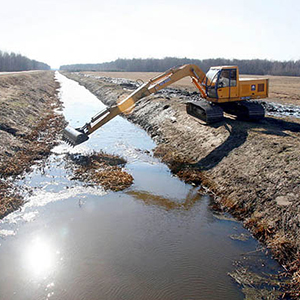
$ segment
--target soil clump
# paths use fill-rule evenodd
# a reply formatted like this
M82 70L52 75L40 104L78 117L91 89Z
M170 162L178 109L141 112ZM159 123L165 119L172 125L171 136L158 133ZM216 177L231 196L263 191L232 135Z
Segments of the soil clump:
M105 190L120 191L125 189L129 187L133 182L133 177L122 169L126 163L125 159L115 155L110 155L103 152L94 152L88 155L78 154L68 154L66 157L67 162L67 166L72 170L74 175L71 180L79 180L85 182L90 185L101 185Z
M157 143L155 155L168 164L173 173L190 183L201 184L209 188L215 196L216 206L231 213L243 223L259 241L263 242L272 252L274 256L292 276L290 286L286 295L296 298L300 296L300 180L300 120L296 118L268 116L259 122L244 122L236 120L231 116L225 115L224 121L210 126L186 113L185 101L199 95L189 91L169 88L154 95L149 96L138 102L133 111L125 117L144 128ZM77 81L93 93L104 103L109 106L115 103L136 88L136 83L128 79L124 80L80 73L63 73L68 77ZM300 103L295 100L292 105ZM281 104L286 103L281 98ZM268 103L273 101L269 98Z

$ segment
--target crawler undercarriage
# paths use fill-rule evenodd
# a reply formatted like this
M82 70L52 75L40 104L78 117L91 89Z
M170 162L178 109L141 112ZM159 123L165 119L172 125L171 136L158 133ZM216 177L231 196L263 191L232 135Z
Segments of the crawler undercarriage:
M241 101L229 103L218 103L218 104L210 102L204 99L202 99L195 101L187 101L186 106L187 113L202 120L208 124L216 123L222 121L224 116L224 112L228 114L233 115L238 119L248 121L255 121L264 118L265 111L262 105L258 103L247 101Z

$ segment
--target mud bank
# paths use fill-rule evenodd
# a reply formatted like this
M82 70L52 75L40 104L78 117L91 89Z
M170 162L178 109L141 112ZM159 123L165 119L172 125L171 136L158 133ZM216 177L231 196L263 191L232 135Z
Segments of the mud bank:
M23 202L22 198L13 182L14 178L30 168L33 163L49 156L51 149L57 142L57 136L64 126L65 122L62 115L55 113L61 106L58 96L58 90L59 86L54 77L54 72L46 71L37 71L33 72L27 72L8 74L0 76L0 167L1 176L0 183L0 219L20 206Z
M274 256L293 277L289 290L291 295L295 297L299 297L300 275L300 262L299 258L300 242L300 198L300 172L299 168L300 156L300 119L292 118L267 117L258 123L240 122L227 115L224 121L213 126L207 126L200 121L185 113L185 95L175 89L168 90L146 98L138 103L132 113L126 116L129 120L142 126L158 144L155 154L168 164L172 171L186 181L204 185L210 189L215 195L216 205L223 209L227 210L243 222L250 231L271 250ZM115 79L99 78L89 75L71 73L65 75L77 81L88 89L106 104L110 105L121 99L135 88L135 84L129 81Z
M71 169L74 175L72 179L79 180L87 183L89 186L94 185L98 185L102 186L105 190L120 191L125 189L132 185L133 181L133 177L122 169L125 165L127 161L123 158L115 155L110 155L100 151L85 155L77 153L67 154L66 159L67 163L66 166Z

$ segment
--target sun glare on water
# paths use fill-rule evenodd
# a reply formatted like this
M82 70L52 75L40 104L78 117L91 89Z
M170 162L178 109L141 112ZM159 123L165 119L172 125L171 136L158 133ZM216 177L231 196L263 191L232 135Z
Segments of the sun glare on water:
M53 247L50 242L43 238L37 237L31 241L26 250L24 254L24 261L25 267L28 273L32 276L37 277L41 277L45 278L54 270L55 264L59 254Z

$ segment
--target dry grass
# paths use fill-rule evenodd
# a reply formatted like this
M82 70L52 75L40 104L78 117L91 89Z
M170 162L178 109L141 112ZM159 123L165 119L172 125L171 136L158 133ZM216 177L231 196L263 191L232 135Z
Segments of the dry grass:
M57 133L63 127L64 121L62 116L58 116L52 113L45 117L45 119L41 120L34 129L31 134L23 138L26 142L26 148L19 150L12 156L1 160L0 165L0 172L1 176L0 187L0 218L2 218L19 207L19 206L23 204L23 199L19 193L17 188L11 184L8 183L4 180L11 176L15 177L30 169L30 167L35 161L44 159L50 155L52 146L54 146Z
M66 165L71 168L75 176L71 179L76 179L92 184L100 185L106 190L118 191L123 190L129 187L133 182L133 177L129 174L122 170L126 162L122 157L110 155L103 152L94 152L89 155L73 154L69 154L67 157L69 163Z
M54 81L54 76L53 72L28 72L19 74L10 74L1 76L0 81L0 109L1 120L0 135L1 139L0 144L0 218L1 218L19 207L23 202L17 187L7 182L9 177L14 178L25 171L29 171L32 164L49 156L51 149L56 143L57 136L61 131L65 124L63 117L54 113L54 109L62 106L57 96L58 83Z
M15 210L21 205L23 204L23 199L14 186L2 180L0 180L0 218L2 218L11 212Z
M298 259L297 261L296 259L291 267L291 269L294 273L293 272L293 277L291 282L287 287L288 292L287 295L295 299L299 299L300 297L300 288L299 290L300 284L300 260Z
M20 175L23 171L28 171L33 162L37 160L40 160L50 155L52 147L56 144L55 141L57 133L62 129L64 125L64 121L62 116L57 115L51 112L42 119L29 134L21 139L25 141L26 148L20 150L16 152L14 156L7 157L0 162L0 170L2 178L6 178L9 176L15 176Z

